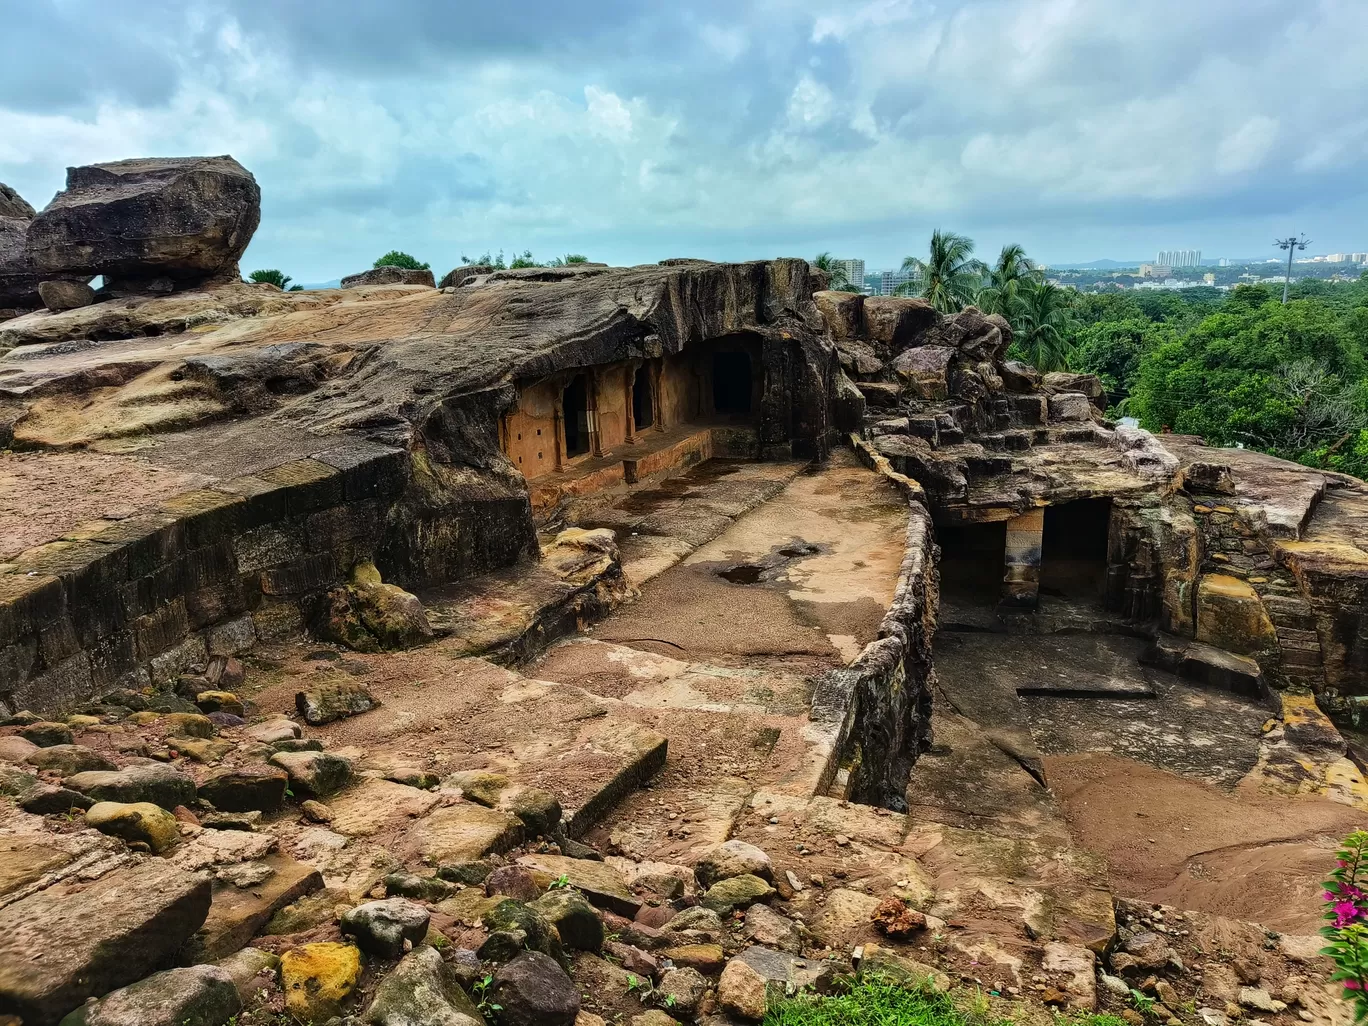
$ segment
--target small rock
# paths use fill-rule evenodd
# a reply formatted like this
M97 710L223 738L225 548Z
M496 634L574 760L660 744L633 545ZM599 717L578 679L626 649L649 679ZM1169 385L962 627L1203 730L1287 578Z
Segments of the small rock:
M670 969L662 975L655 991L658 999L671 1009L691 1018L697 1013L708 990L708 980L693 967Z
M743 874L722 879L710 886L702 898L703 906L723 915L735 908L747 908L753 904L770 900L775 894L774 888L758 876Z
M214 723L201 713L173 712L164 717L168 737L185 737L207 739L213 738L215 734Z
M769 1005L768 980L744 961L738 958L729 962L719 978L717 991L718 1001L723 1012L758 1022L765 1017Z
M494 974L489 993L490 1003L500 1005L499 1020L502 1026L572 1026L580 1010L581 999L576 985L555 960L538 952L525 952L499 968Z
M723 968L726 956L721 945L717 943L695 943L664 948L659 953L662 958L667 959L679 967L693 968L704 974L711 975L715 974Z
M720 881L745 875L749 875L767 881L773 880L773 865L768 855L759 848L740 840L730 840L708 851L695 866L695 875L701 887L708 888Z
M392 972L381 981L362 1021L373 1026L481 1026L484 1020L478 1009L461 987L457 970L445 962L436 948L423 946L404 956Z
M602 922L593 907L581 893L573 888L565 887L550 890L540 897L529 903L528 907L541 915L559 932L562 942L568 947L585 951L598 952L604 943L604 931ZM491 881L501 871L497 871L489 877Z
M541 896L542 890L528 869L518 865L501 866L489 873L484 883L485 896L505 895L525 902L531 902Z
M73 735L71 730L66 724L47 721L38 721L22 727L18 732L18 736L40 747L50 747L58 745L71 745L73 741Z
M442 779L436 775L418 767L402 766L390 770L384 774L384 779L407 786L425 790L430 790L437 787ZM301 750L299 747L288 750Z
M281 807L289 780L288 772L276 766L257 764L248 764L212 773L199 784L198 795L217 809L226 812L241 812L250 811L271 812Z
M754 904L746 911L743 935L749 942L766 947L797 954L802 950L802 937L793 923L764 904Z
M636 946L618 941L604 941L603 948L604 954L617 960L624 970L640 976L655 978L659 970L658 960Z
M336 720L366 712L379 704L363 682L353 679L339 679L296 694L296 708L305 721L312 726L322 725Z
M150 802L168 810L180 805L191 805L196 798L196 786L192 777L169 766L157 763L142 763L124 767L117 771L90 771L78 773L66 779L65 785L96 800L127 803Z
M927 920L923 914L911 908L901 899L893 895L882 900L874 910L871 920L878 929L890 938L904 940L917 932L926 928Z
M302 732L301 727L293 721L284 717L276 717L245 727L245 733L254 740L268 744L299 738Z
M1154 992L1162 1003L1169 1008L1180 1008L1183 1003L1175 988L1166 980L1161 979L1154 984Z
M562 808L557 798L548 792L535 788L530 788L516 796L509 804L508 808L523 823L529 837L551 837L560 831L562 817Z
M511 783L505 775L486 770L470 770L457 772L445 778L442 782L443 789L458 789L466 799L490 808L497 806L502 793Z
M325 823L331 822L332 814L328 806L321 802L311 799L305 799L300 806L301 810L306 819L312 822Z
M99 802L87 810L85 817L86 824L104 833L119 837L126 841L144 843L155 853L160 853L175 845L180 839L179 823L171 813L152 803L133 803Z
M1115 996L1125 999L1130 997L1130 985L1124 980L1116 976L1111 975L1105 972L1099 972L1099 980L1104 989Z
M38 769L54 773L63 778L87 771L113 771L117 769L115 765L95 751L85 746L74 744L59 744L35 749L24 759L27 763Z
M175 744L176 749L180 754L189 758L196 762L207 765L218 762L234 749L235 745L231 741L221 740L210 740L187 738L177 738Z
M1238 1003L1244 1007L1267 1013L1279 1013L1286 1010L1286 1004L1271 997L1267 990L1261 987L1242 986L1238 995Z
M354 937L358 946L367 954L390 960L398 959L405 951L406 945L411 948L426 936L431 914L422 906L403 898L388 898L366 903L351 909L342 916L340 923L343 934Z
M241 717L245 716L245 705L238 696L232 692L215 690L199 692L196 696L195 703L203 713L208 714L219 712L227 713L234 716Z
M296 795L311 798L326 797L339 791L349 783L352 775L351 763L347 759L325 752L301 752L272 754L269 761L285 770L289 775L290 786Z

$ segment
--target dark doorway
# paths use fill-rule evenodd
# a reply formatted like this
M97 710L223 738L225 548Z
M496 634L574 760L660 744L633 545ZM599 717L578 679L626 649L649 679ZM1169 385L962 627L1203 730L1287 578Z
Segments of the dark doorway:
M566 459L587 453L590 449L590 437L587 384L584 375L578 375L565 387L562 398Z
M984 523L936 525L936 539L941 547L940 576L942 599L964 605L996 606L1001 598L1005 568L1006 521Z
M1079 500L1045 508L1040 576L1040 592L1042 596L1080 600L1100 600L1104 593L1111 505L1110 499Z
M749 354L739 351L721 351L713 353L713 399L715 412L722 414L747 414L751 413L752 389L751 360Z
M653 422L653 401L650 368L642 365L636 372L633 384L632 399L634 428L638 430L652 426Z

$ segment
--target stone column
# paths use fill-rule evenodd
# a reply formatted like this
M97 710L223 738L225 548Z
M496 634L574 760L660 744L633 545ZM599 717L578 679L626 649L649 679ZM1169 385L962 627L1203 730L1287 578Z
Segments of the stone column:
M1043 535L1044 506L1008 520L1006 526L1005 571L1001 602L1002 607L1013 610L1030 611L1037 607Z

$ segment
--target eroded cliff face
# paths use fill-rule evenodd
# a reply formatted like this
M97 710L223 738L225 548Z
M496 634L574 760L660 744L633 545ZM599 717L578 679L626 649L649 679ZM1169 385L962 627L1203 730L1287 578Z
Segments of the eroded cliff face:
M194 660L201 632L247 615L259 618L263 633L291 629L359 562L373 562L387 581L411 589L454 581L537 556L537 543L526 481L500 449L499 422L528 384L566 370L676 354L713 339L744 334L760 347L763 377L756 429L764 456L822 458L833 440L828 399L837 370L834 346L822 334L803 260L727 265L688 261L636 268L583 267L504 272L468 278L460 289L396 285L286 294L271 286L236 283L167 295L111 300L57 314L45 311L8 321L0 332L0 439L24 457L14 465L17 523L25 509L41 514L25 531L4 585L16 603L50 577L70 608L27 614L13 635L7 691L32 681L55 702L138 671L163 676ZM64 479L76 490L84 468L101 460L117 464L104 507L76 503L83 516L63 517L43 490ZM35 638L80 606L83 638L68 651L40 653ZM144 498L141 481L194 480L198 498ZM133 543L159 555L130 557ZM99 520L113 505L123 519ZM206 526L187 531L187 515ZM165 581L167 564L184 568Z

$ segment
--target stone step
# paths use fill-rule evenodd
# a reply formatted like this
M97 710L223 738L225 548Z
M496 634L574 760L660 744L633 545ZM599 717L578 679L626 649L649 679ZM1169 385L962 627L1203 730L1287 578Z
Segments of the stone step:
M1277 625L1276 632L1281 644L1296 647L1315 648L1318 652L1320 648L1319 634L1314 630L1301 629L1290 626Z

